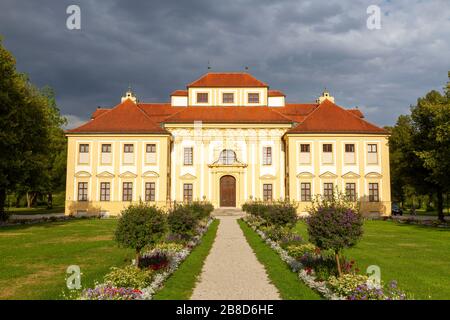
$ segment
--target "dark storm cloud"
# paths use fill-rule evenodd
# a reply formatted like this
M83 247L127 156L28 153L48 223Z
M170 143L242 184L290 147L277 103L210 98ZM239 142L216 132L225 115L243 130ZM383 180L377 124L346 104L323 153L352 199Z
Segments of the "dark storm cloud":
M88 118L96 106L114 106L130 82L142 102L168 101L170 92L183 87L206 71L208 59L215 71L240 71L247 65L253 74L274 88L283 90L291 101L305 102L314 100L326 86L340 104L347 107L360 106L370 120L381 125L393 124L398 115L406 112L417 97L432 89L440 89L446 81L447 72L450 68L450 6L446 0L422 1L401 0L393 2L360 0L344 2L336 0L316 1L152 1L26 1L0 0L0 30L4 44L16 56L19 70L30 75L31 80L39 86L50 85L56 90L58 102L64 115L70 115L71 124ZM366 28L366 8L372 4L380 5L383 14L381 30L371 31ZM81 6L81 31L71 31L66 28L66 7L72 3Z

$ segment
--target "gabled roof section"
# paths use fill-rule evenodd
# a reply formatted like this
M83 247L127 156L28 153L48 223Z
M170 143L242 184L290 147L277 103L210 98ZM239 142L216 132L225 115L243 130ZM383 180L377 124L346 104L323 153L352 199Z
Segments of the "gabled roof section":
M253 76L247 73L243 72L225 72L221 73L217 72L209 72L202 76L198 79L188 85L187 87L251 87L268 87L267 84L257 79Z
M97 108L93 113L92 112L91 119L93 119L110 110L112 109L108 108L99 108L101 107Z
M152 120L150 116L131 100L129 98L115 107L99 115L93 119L77 128L69 130L66 133L146 133L163 134L168 133L164 129L153 120Z
M188 91L186 90L176 90L172 92L171 95L172 96L188 96Z
M318 104L314 103L297 104L295 103L289 103L282 107L273 107L272 110L280 113L284 116L290 118L294 122L301 122L305 119L307 115L311 113L314 109L318 107Z
M353 109L350 109L346 110L361 118L364 118L364 114L357 108Z
M292 120L275 111L268 107L245 107L241 106L235 107L204 107L190 106L188 107L180 108L181 111L165 119L164 123L191 123L195 121L201 121L205 123L292 123Z
M346 110L327 99L326 99L308 115L306 116L304 120L295 127L287 132L290 133L360 133L383 134L387 134L387 131L368 122L348 110Z
M268 96L271 97L278 97L282 96L284 97L286 96L282 91L278 90L268 90Z

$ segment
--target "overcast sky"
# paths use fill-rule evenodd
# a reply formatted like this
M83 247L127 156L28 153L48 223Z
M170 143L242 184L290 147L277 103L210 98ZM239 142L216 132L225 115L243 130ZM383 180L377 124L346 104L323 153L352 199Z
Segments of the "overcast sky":
M447 80L447 72L450 68L450 0L397 0L387 1L365 0L283 1L267 0L193 1L128 1L0 0L0 34L3 38L3 44L16 58L19 71L27 73L33 83L39 86L49 85L55 89L60 109L73 126L87 119L97 106L115 106L130 83L139 99L144 102L166 102L174 89L181 89L207 71L208 60L213 71L241 71L248 65L249 71L272 88L284 91L289 102L313 102L324 88L328 88L338 104L347 107L359 106L369 120L380 125L392 125L400 114L407 113L418 97L433 89L442 90ZM81 7L81 30L67 30L66 25L66 7L75 3ZM382 14L380 30L369 30L366 25L368 5L379 5Z

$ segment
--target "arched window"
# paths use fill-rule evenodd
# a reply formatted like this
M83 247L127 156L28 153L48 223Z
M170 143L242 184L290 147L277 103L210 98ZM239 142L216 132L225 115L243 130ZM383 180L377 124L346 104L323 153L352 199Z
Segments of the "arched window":
M236 157L236 153L232 150L228 149L225 149L221 151L218 162L221 164L230 165L228 164L233 164L237 161Z

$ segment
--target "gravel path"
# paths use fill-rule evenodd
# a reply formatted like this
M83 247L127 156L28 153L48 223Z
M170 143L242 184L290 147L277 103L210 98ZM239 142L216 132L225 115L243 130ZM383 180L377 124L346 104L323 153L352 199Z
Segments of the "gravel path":
M200 278L193 292L191 300L271 300L280 299L279 294L274 285L270 283L264 268L259 262L254 254L236 220L238 216L218 216L220 222L215 241L205 262Z

